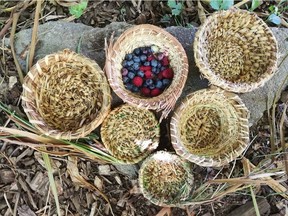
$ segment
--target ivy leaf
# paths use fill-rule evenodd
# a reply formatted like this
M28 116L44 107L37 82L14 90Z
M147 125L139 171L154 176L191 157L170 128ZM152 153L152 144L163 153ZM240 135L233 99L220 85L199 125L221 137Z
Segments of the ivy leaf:
M253 11L257 8L262 4L262 0L252 0L251 11Z
M221 6L221 9L226 10L227 10L233 6L234 4L234 0L223 0L223 2Z
M269 21L277 25L280 25L281 23L281 18L278 16L274 14L272 14L268 17L268 21Z
M215 10L219 10L221 5L222 0L211 0L210 2L210 6Z
M87 8L88 2L88 0L84 0L79 3L79 4L72 6L69 7L69 12L70 14L75 16L77 18L81 17L81 16L86 8Z

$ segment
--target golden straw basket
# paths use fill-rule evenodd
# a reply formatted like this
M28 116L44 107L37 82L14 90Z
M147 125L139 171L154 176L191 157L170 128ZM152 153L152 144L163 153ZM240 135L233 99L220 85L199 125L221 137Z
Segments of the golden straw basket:
M104 145L110 154L119 160L119 163L132 164L137 163L149 155L153 151L158 147L160 136L160 126L154 114L150 111L142 108L138 108L127 104L124 104L112 110L106 118L101 126L101 138Z
M48 55L44 58L38 61L31 69L24 80L23 86L22 105L31 123L43 134L59 139L77 139L85 136L101 124L107 114L109 113L111 101L110 88L104 73L98 65L93 61L87 58L69 50L65 50L54 54Z
M182 158L175 154L163 151L159 151L146 158L141 166L139 173L139 181L140 189L146 199L157 205L162 206L181 207L184 200L188 200L191 196L191 192L193 192L193 177L191 164Z
M160 28L149 24L144 24L142 25L138 25L127 30L120 36L114 44L110 43L109 47L107 48L105 69L110 85L114 91L123 101L136 106L159 111L163 111L161 116L166 117L173 108L182 91L186 81L188 72L188 60L184 49L177 39L167 32ZM158 96L150 98L140 96L125 89L122 79L121 72L122 65L121 64L126 54L131 53L136 48L146 46L150 46L155 45L167 51L169 56L171 66L174 72L174 77L170 86L163 93Z
M212 85L218 86L228 91L243 93L251 91L264 85L273 75L277 68L277 42L272 32L263 20L258 17L255 13L237 9L229 9L231 10L217 12L208 17L198 30L195 37L194 46L194 55L196 63L201 73L209 80Z
M170 124L171 136L172 144L177 154L192 162L196 163L200 166L221 166L226 164L237 158L247 148L249 141L249 129L248 122L249 112L239 97L235 94L218 89L215 90L209 89L207 90L201 90L188 95L185 101L177 108L172 117Z

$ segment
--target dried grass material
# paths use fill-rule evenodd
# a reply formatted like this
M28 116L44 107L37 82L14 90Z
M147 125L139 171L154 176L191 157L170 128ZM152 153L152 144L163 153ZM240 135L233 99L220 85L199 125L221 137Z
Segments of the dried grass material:
M111 155L118 159L121 163L131 164L136 163L140 161L146 157L154 150L158 147L160 135L160 127L158 122L154 114L150 111L125 104L111 111L107 117L104 121L101 127L101 138L105 146Z
M259 18L256 14L247 11L236 9L232 9L227 11L220 11L213 14L201 25L196 34L194 44L194 54L196 63L201 73L209 80L211 84L219 86L226 90L234 92L249 92L265 84L273 75L277 68L277 42L272 32L263 20Z
M167 32L160 28L152 25L145 24L141 25L138 25L127 30L120 36L114 44L110 43L109 47L107 48L105 69L110 85L114 91L123 101L136 106L163 112L163 117L166 117L173 108L182 91L186 81L188 72L188 60L184 49L177 39ZM167 50L170 61L170 65L173 69L174 73L174 77L170 86L163 93L156 97L149 98L133 93L125 88L122 79L121 70L122 66L121 64L126 54L131 53L135 48L148 46L155 45L160 47L160 50Z
M42 133L56 138L67 139L77 139L85 136L101 124L108 113L110 109L111 100L110 89L104 73L98 65L93 61L69 50L64 51L49 55L37 62L31 69L25 78L23 86L22 105L31 123Z
M155 153L146 159L142 164L139 173L139 183L141 191L145 197L153 203L157 205L164 206L182 206L182 202L190 197L191 193L193 190L193 181L194 179L191 171L191 167L189 163L178 156L178 155L163 151L160 151Z
M172 144L176 152L188 160L202 166L221 166L230 162L239 156L247 147L249 140L249 129L248 122L249 112L239 97L233 93L229 93L219 89L213 90L211 89L198 91L187 96L186 100L177 108L173 116L170 124L171 128L171 134Z

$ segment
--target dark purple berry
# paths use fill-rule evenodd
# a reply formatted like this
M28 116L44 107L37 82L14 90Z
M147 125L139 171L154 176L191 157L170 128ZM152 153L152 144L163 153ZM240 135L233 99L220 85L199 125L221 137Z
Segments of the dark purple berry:
M131 79L132 79L136 76L135 75L134 73L129 71L128 73L128 77Z
M149 86L152 84L153 84L153 80L151 79L147 79L145 82L146 85Z
M129 61L130 60L132 60L132 56L133 58L132 54L126 54L125 59Z
M128 69L126 68L122 68L122 76L127 76L128 73Z
M146 66L150 66L150 62L148 61L146 61L146 63L145 61L143 65Z
M143 71L141 71L141 70L137 72L137 75L141 77L145 77L143 76L145 75Z
M139 92L140 90L138 87L134 86L133 85L132 92Z
M167 86L172 82L168 79L163 79L163 81L162 81L164 86Z
M135 56L134 55L133 60L135 63L139 63L140 62L140 58L137 56Z
M144 62L146 61L147 57L146 55L141 55L140 58L141 61Z
M148 88L152 90L153 88L154 90L155 86L153 83L149 85Z
M151 61L151 66L153 67L157 67L158 63L158 61L154 59L152 60Z
M124 76L123 79L123 83L125 84L130 82L130 79L126 76Z
M131 90L132 90L133 86L131 83L128 83L125 85L126 89Z
M157 88L161 89L163 86L163 85L162 81L158 80L156 83L156 88Z
M157 64L157 68L161 68L162 66L161 62L158 62Z

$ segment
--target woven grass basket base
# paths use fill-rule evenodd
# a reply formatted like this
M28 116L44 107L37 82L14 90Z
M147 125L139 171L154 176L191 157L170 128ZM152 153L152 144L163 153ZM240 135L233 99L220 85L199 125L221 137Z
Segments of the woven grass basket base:
M182 91L186 81L188 72L188 60L184 49L177 39L167 32L160 28L149 24L145 24L141 25L138 25L127 30L118 38L113 46L112 41L107 49L105 69L110 85L115 93L125 102L129 104L148 109L159 111L163 111L163 117L166 117L173 108ZM170 61L170 65L173 69L174 73L174 77L170 86L163 93L156 97L149 98L138 95L126 89L123 83L121 74L122 62L126 54L131 53L135 48L147 46L151 46L153 45L160 47L160 51L167 51Z
M93 61L69 50L64 51L49 55L37 62L31 69L24 80L23 86L22 105L31 123L43 134L59 139L77 139L85 136L101 124L104 119L109 112L111 101L110 89L104 73L98 65Z
M158 122L154 114L150 111L125 104L110 112L106 119L104 121L101 127L101 138L104 145L111 155L112 155L119 160L119 163L132 164L137 163L142 160L158 147L160 136L160 127Z
M186 100L178 107L173 115L170 123L172 144L177 154L201 166L221 166L230 162L239 156L247 147L249 140L249 127L248 122L249 112L239 97L233 93L229 93L219 89L214 90L210 89L208 90L201 90L187 96Z
M139 173L139 183L141 191L145 197L153 203L160 206L181 207L183 200L188 199L193 191L193 177L190 164L185 160L178 156L178 155L163 151L158 151L152 155L147 158L142 164Z
M195 37L194 44L194 55L196 63L200 71L210 82L213 85L219 86L228 91L243 93L251 91L265 84L273 75L277 68L277 53L278 51L276 39L266 23L255 14L247 11L236 9L229 9L231 10L217 12L208 17L198 30Z

